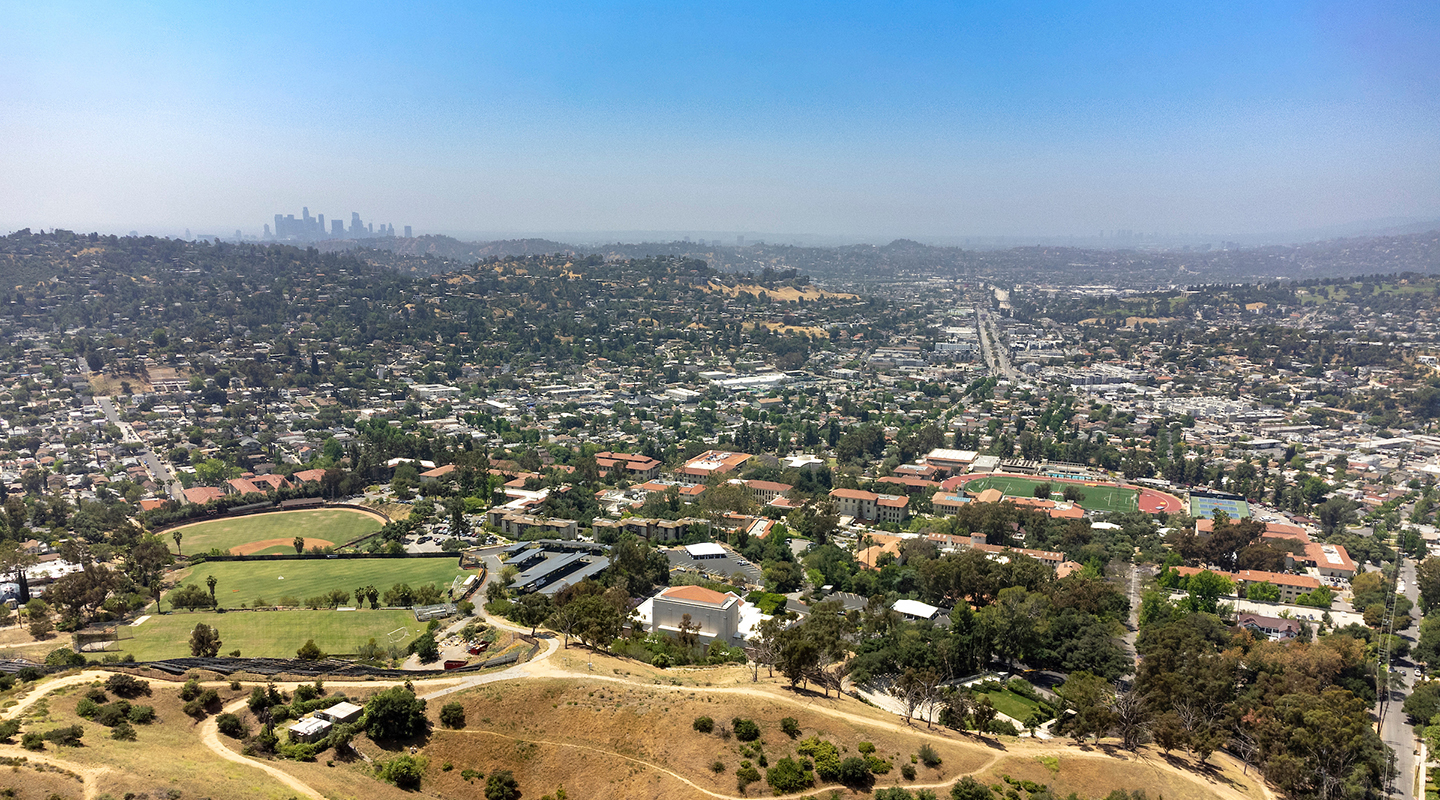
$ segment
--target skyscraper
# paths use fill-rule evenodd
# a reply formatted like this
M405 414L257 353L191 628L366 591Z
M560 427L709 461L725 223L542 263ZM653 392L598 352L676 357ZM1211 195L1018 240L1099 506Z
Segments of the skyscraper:
M404 229L404 237L408 239L413 238L412 231L412 227L409 225L405 225L403 231Z

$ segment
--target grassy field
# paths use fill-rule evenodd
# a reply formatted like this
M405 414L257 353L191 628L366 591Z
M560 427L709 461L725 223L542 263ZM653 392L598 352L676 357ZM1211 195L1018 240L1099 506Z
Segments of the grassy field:
M1035 712L1040 707L1035 702L1028 699L1007 689L999 691L981 692L989 698L993 706L1001 713L1023 723L1031 713Z
M228 551L232 548L254 542L283 540L287 543L298 535L339 545L357 537L379 530L382 525L379 519L363 512L341 509L286 511L201 522L179 528L182 538L180 551L188 553L203 553L215 548ZM172 531L166 531L160 535L173 546Z
M373 638L382 645L391 643L406 644L421 632L422 627L408 610L362 610L353 612L296 610L219 613L213 612L182 612L153 616L138 626L122 628L122 635L133 635L134 639L121 639L117 653L131 653L138 661L191 656L187 640L195 625L202 622L218 629L222 640L222 654L238 649L243 656L293 658L298 648L312 637L323 651L333 654L353 654L358 646Z
M192 583L205 588L207 575L217 578L216 599L221 608L239 608L241 604L254 605L257 599L264 599L266 605L280 604L281 597L290 597L300 601L337 589L353 593L357 587L372 585L382 592L397 583L407 583L413 587L428 583L438 584L442 591L448 588L456 575L468 574L459 569L457 558L338 559L334 560L233 561L202 563L186 570L177 584Z
M1084 485L1053 481L1053 499L1058 499L1064 488L1075 485L1086 497L1079 505L1086 510L1104 512L1136 510L1138 493L1134 490L1108 485ZM964 486L967 491L978 492L993 488L999 489L1010 497L1033 497L1035 487L1045 480L1011 476L988 476L971 481Z

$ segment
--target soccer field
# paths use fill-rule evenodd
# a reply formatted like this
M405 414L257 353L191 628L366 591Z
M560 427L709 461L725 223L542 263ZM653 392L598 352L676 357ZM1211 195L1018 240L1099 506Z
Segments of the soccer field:
M337 546L360 536L377 531L383 526L380 520L370 514L346 509L314 509L299 511L275 512L200 522L163 532L159 535L173 547L173 531L178 530L182 536L180 552L195 554L208 552L215 548L225 551L241 548L236 554L253 554L245 546L268 542L267 552L278 546L293 549L292 541L298 535L314 541L306 544L326 543Z
M206 577L212 575L217 579L216 598L220 608L239 608L242 603L253 606L257 598L264 600L266 605L277 605L284 596L300 601L338 589L353 593L359 587L371 585L382 592L401 582L414 587L428 583L436 583L442 591L448 589L455 576L469 574L459 569L457 558L398 558L217 561L199 564L187 570L177 584L194 584L207 589Z
M1072 486L1077 487L1086 498L1078 504L1088 511L1109 512L1137 510L1138 491L1107 484L1085 484L1057 481L1049 481L1052 485L1055 500L1065 488ZM1034 497L1034 486L1047 481L1014 476L987 476L968 482L965 486L966 490L977 493L992 488L1000 490L1010 497Z
M218 629L222 643L222 655L238 650L246 657L294 658L299 647L312 638L325 653L341 655L353 654L360 645L373 638L382 646L393 643L403 646L420 633L424 626L416 621L412 612L403 610L365 610L350 612L301 610L221 613L209 612L178 612L150 617L138 626L122 626L120 640L116 654L128 653L141 661L190 656L189 635L197 623L204 623Z

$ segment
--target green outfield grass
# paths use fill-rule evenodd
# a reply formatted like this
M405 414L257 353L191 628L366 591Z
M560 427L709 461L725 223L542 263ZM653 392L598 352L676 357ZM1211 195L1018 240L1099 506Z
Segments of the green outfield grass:
M1030 714L1039 710L1039 704L1007 689L1003 689L999 691L981 692L976 692L988 698L996 710L1023 724Z
M422 632L424 626L416 622L412 612L401 610L365 610L350 612L302 610L222 613L208 612L178 612L151 617L139 625L121 627L122 638L115 653L132 655L141 661L190 656L188 637L198 622L218 628L222 642L222 655L238 649L242 656L294 658L298 648L311 638L325 653L341 655L353 654L358 646L373 638L381 645L396 643L403 646Z
M1054 489L1054 499L1058 499L1064 488L1075 485L1086 497L1079 505L1086 510L1104 512L1129 511L1138 508L1138 491L1104 484L1094 486L1056 481L1050 481ZM1012 476L987 476L968 482L965 486L965 490L976 493L992 488L1001 490L1009 497L1034 497L1034 487L1046 480Z
M362 512L343 509L324 509L287 512L275 512L202 522L178 529L182 536L180 551L186 553L204 553L216 548L229 552L231 548L256 542L283 540L285 545L296 536L328 541L337 546L360 536L377 531L383 526L378 518ZM173 547L172 530L159 534Z
M263 598L268 606L278 604L281 597L290 596L300 601L338 589L353 593L357 587L372 585L382 592L397 583L407 583L413 587L434 582L443 590L447 589L456 575L467 574L459 569L457 558L342 559L217 561L199 564L183 572L177 584L192 583L206 589L207 575L217 578L216 599L221 608L239 608L242 603L252 606L257 598Z

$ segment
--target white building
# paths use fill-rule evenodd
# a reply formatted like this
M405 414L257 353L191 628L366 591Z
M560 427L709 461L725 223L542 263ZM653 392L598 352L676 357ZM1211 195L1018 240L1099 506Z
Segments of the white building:
M699 586L669 587L654 597L651 611L653 626L652 630L674 636L678 634L685 615L689 614L692 626L699 625L698 638L703 645L718 639L731 646L741 642L741 620L744 601L732 592L721 593Z

